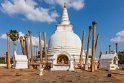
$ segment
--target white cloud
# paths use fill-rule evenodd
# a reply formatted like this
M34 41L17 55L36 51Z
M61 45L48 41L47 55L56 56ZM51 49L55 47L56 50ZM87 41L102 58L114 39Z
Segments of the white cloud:
M124 30L121 31L116 34L118 36L124 37Z
M25 36L25 34L21 32L19 32L19 37L24 36Z
M73 9L79 10L83 8L85 4L84 5L84 0L74 0L76 1L72 2L72 5L70 2L70 7L75 8Z
M21 18L21 19L32 20L30 21L45 22L49 22L47 23L55 22L57 17L58 17L58 12L57 14L56 10L45 8L41 7L39 3L38 4L37 0L3 0L3 2L1 4L2 11L3 11L9 15L11 16L16 15L20 15L24 17L25 18ZM68 8L72 8L76 10L79 10L83 8L85 4L84 5L84 0L67 0L66 3L67 1L67 6ZM50 5L50 6L57 5L55 4L62 6L63 8L64 0L44 0L44 2ZM41 1L41 5L43 2L43 1Z
M32 44L35 45L39 46L39 38L38 37L34 37L33 35L32 40ZM42 40L41 39L42 45L44 45L44 41Z
M32 44L35 45L39 45L39 38L34 36L32 36ZM7 39L7 37L5 33L1 35L0 38L1 39ZM19 32L19 37L24 36L25 36L25 34L21 32ZM44 41L42 39L41 42L42 40L42 45L44 45ZM18 41L19 43L19 40ZM30 42L29 41L29 43L30 43Z
M0 37L0 39L7 39L7 38L6 34L2 34Z
M55 11L50 11L49 9L41 7L39 7L39 4L35 1L37 0L6 0L2 3L1 4L3 11L10 15L15 15L17 14L22 15L27 19L32 21L45 22L46 22L50 23L56 21L56 17L58 17L58 15L56 11L54 10Z
M124 42L124 30L121 31L117 33L116 32L116 37L111 39L110 41L113 42Z
M76 9L74 10L79 10L83 8L85 4L84 1L85 0L66 0L67 6L67 7L72 8ZM53 5L57 4L63 7L64 0L45 0L43 1L49 4L55 4Z
M117 37L111 39L111 42L124 42L124 37L117 36Z

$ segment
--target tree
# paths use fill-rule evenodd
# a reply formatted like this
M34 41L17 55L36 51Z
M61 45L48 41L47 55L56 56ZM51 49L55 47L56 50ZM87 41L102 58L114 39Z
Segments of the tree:
M19 32L18 34L17 30L10 30L9 32L9 36L10 38L13 42L14 47L14 51L16 51L16 42L19 38ZM13 58L14 58L14 57L13 56Z
M15 40L16 41L17 41L19 37L19 32L18 34L17 30L10 30L9 32L9 36L12 41L13 41L14 47L14 52L16 49L15 45L16 46Z
M14 41L18 40L19 36L19 32L18 34L17 30L10 30L9 32L11 40Z
M4 64L5 62L5 58L4 57L0 57L0 64Z
M118 52L119 64L124 64L124 51L120 51Z

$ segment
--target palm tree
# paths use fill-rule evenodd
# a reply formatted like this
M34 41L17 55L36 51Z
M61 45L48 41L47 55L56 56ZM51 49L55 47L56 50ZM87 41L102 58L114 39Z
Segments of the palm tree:
M19 38L19 32L18 34L17 30L10 30L9 32L9 36L12 41L13 41L14 51L16 51L16 42ZM14 56L13 58L13 62L16 62L14 60Z
M10 30L9 33L10 38L13 42L14 46L14 52L16 49L16 42L19 38L19 32L18 34L17 30Z

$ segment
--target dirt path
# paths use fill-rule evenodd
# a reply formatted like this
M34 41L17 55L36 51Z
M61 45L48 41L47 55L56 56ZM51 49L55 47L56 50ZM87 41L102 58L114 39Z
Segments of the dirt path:
M108 71L104 71L100 70L96 72L93 73L85 71L77 72L61 71L44 71L44 75L42 76L40 76L36 73L39 71L35 70L31 70L29 69L21 70L9 69L9 70L5 68L0 68L0 83L124 83L124 81L121 81L124 79L124 75L121 76L117 74L119 72L113 72L111 73L115 73L113 77L107 77ZM123 70L122 72L124 72Z

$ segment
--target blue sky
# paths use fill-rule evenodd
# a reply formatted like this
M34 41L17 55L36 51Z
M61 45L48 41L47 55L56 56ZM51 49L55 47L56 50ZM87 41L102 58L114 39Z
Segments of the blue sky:
M97 33L101 34L100 35L100 37L97 53L98 55L100 50L101 51L105 53L105 51L108 51L108 45L112 45L112 49L113 51L115 46L114 43L117 42L119 43L119 50L124 50L124 5L124 0L66 0L67 2L68 12L70 19L72 26L73 24L73 29L75 33L79 35L81 39L82 33L84 31L86 31L85 46L85 48L86 50L88 31L88 29L94 19L97 23ZM32 30L33 32L34 39L36 39L38 34L38 32L46 32L47 34L47 42L56 29L56 24L58 24L60 20L61 15L63 8L63 4L64 0L17 0L0 0L0 55L2 55L6 52L7 48L7 45L6 40L3 34L4 34L11 29L17 29L18 31L23 33L26 34L28 30ZM17 51L21 52L20 50Z

